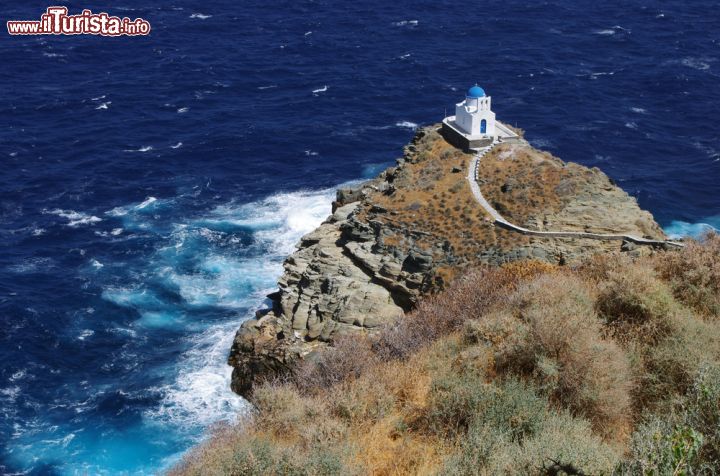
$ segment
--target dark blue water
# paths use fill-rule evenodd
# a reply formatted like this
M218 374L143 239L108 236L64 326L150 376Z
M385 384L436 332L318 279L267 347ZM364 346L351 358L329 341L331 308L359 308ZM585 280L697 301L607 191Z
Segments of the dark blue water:
M436 123L478 81L492 97L498 118L525 129L530 142L567 160L603 168L674 234L692 234L720 224L720 87L720 14L714 2L623 2L622 7L594 1L456 3L431 1L397 2L286 2L173 0L158 8L144 2L116 1L110 9L94 2L68 4L72 14L83 8L148 19L154 28L150 37L0 37L0 359L0 472L40 474L150 474L170 465L216 421L230 420L245 410L245 403L229 391L226 357L234 330L262 301L280 273L282 260L297 240L329 214L334 185L372 175L394 161L418 124ZM3 5L3 20L37 19L48 4L18 1Z

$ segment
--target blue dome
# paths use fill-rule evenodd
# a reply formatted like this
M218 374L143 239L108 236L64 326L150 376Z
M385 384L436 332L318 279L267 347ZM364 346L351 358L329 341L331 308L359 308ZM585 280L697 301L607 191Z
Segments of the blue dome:
M467 97L472 98L480 98L485 96L485 91L480 87L476 84L476 85L470 88L467 93Z

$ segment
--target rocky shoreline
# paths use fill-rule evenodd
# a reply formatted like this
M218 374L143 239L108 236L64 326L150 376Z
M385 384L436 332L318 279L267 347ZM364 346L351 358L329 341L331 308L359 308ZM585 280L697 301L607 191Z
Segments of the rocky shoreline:
M579 238L552 238L524 236L495 226L489 216L475 203L464 174L472 158L445 141L436 125L419 129L395 167L388 168L377 177L354 188L338 190L330 218L301 240L296 251L286 259L278 291L269 296L273 307L256 312L256 317L243 323L235 337L228 361L233 368L232 389L240 395L250 395L254 383L286 373L298 359L308 358L341 334L371 334L408 312L423 295L441 290L456 276L473 266L496 265L527 258L559 264L576 262L598 252L621 251L637 254L651 253L653 249L624 242L601 242ZM621 232L654 239L666 238L651 214L638 208L637 202L597 169L562 161L521 141L515 144L501 144L485 157L479 175L486 197L498 211L518 224L535 229L557 229L593 232Z

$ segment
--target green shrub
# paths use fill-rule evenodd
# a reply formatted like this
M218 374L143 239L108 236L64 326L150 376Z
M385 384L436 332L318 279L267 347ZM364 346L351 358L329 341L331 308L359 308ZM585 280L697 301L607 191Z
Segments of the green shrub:
M563 474L551 472L563 468L567 471L575 470L580 474L610 474L618 459L617 452L592 433L591 426L587 421L575 418L566 413L559 413L549 409L548 404L529 388L515 381L510 381L503 385L498 395L498 402L493 405L494 410L486 412L486 417L474 419L468 430L467 435L462 438L459 451L448 460L443 473L457 475L534 474Z
M681 313L673 317L674 333L653 346L646 346L639 350L642 360L635 400L637 409L645 408L651 410L656 409L657 405L671 398L684 395L689 389L700 369L720 362L720 330L716 322L710 322L698 319L687 313Z
M331 445L318 445L305 449L284 445L278 441L259 436L244 435L235 429L227 429L212 440L196 448L186 455L181 464L168 473L171 475L214 476L263 476L274 475L313 476L348 475L361 474L357 468L348 465L350 449L341 444Z
M495 358L498 371L523 375L534 379L552 398L577 414L584 415L592 421L596 429L604 433L609 433L624 425L628 418L632 380L627 357L623 350L613 342L602 338L600 323L594 311L594 303L584 283L574 277L558 275L554 276L542 276L520 287L511 298L512 305L521 318L514 334L498 346Z
M709 463L720 465L720 367L706 367L700 371L698 377L689 391L686 406L686 423L699 431L705 436L706 442L702 449L701 457Z
M699 433L690 427L673 426L661 420L654 420L641 426L634 436L633 451L636 456L632 462L622 464L617 472L624 474L663 475L681 475L696 474L693 470L697 465L697 459L698 453L703 443L703 435Z
M520 441L538 430L546 410L547 403L532 390L517 380L509 380L498 386L484 382L479 374L451 372L433 382L429 396L429 402L424 423L431 432L443 435L456 436L465 433L469 427L486 426L490 427L506 436L511 441Z
M701 369L684 397L675 403L670 410L660 415L649 414L633 435L631 449L632 457L619 468L621 473L664 474L713 474L720 465L720 368L716 366Z
M353 474L352 468L347 468L343 463L340 453L335 450L325 447L317 447L308 452L301 452L290 449L280 448L268 440L260 439L253 439L246 445L242 447L233 455L231 471L222 474L257 476L278 475L298 476L307 475L317 476L345 474Z

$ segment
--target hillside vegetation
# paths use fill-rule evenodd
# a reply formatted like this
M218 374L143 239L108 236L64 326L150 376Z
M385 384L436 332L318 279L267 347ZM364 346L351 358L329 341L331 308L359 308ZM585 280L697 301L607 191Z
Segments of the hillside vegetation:
M337 338L329 350L301 364L290 379L267 383L255 389L252 399L256 412L237 426L220 428L170 473L175 475L386 474L593 474L714 474L720 462L720 236L710 236L679 251L663 252L635 259L621 254L603 254L572 268L531 261L478 269L456 280L444 293L423 300L412 313L371 340L354 337Z

